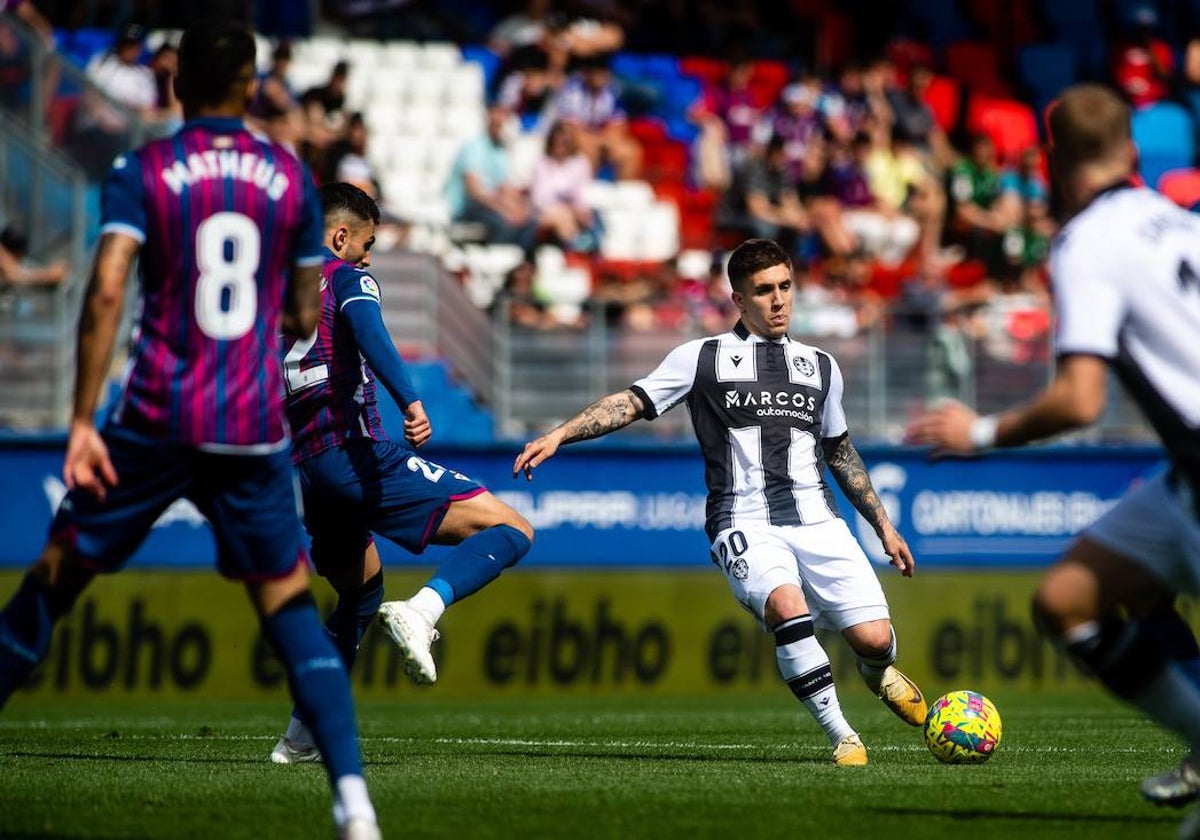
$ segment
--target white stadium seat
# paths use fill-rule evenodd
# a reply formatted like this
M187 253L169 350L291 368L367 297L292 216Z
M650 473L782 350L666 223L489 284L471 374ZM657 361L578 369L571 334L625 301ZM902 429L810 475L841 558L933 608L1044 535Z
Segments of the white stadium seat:
M619 181L614 186L613 205L625 209L648 208L654 203L654 192L650 184L644 181Z
M462 60L461 51L457 45L449 42L430 42L423 45L420 49L417 64L425 68L439 70L448 70L459 65Z
M385 45L380 58L380 69L404 71L414 68L418 62L420 50L418 43L404 41L396 41Z
M445 98L448 74L435 70L418 70L408 73L405 88L407 101L414 104L441 104Z
M484 103L485 93L485 86L483 70L480 64L472 62L466 62L455 68L449 77L446 86L446 97L449 102L457 104L466 104L478 107Z

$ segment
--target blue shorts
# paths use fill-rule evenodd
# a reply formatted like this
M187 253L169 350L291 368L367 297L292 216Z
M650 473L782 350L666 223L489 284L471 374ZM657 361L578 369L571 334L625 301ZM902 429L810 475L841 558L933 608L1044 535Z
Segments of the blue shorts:
M159 516L177 499L188 498L211 523L217 546L219 572L230 578L251 581L278 578L290 574L304 557L290 449L264 455L215 454L176 443L152 440L112 426L101 432L120 482L109 490L103 503L87 492L69 491L51 524L51 539L73 546L82 564L98 572L116 572L140 545Z
M411 553L421 554L438 529L451 503L486 493L485 487L461 474L421 458L410 448L391 441L354 440L305 460L298 465L307 529L312 538L311 558L319 573L361 556L372 540L372 533L386 537Z

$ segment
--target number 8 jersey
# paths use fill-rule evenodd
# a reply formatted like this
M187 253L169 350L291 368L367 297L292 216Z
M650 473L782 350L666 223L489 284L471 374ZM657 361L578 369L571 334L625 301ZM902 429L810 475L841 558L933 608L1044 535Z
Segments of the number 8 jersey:
M293 459L298 463L351 439L386 440L377 408L376 382L362 356L351 326L342 311L348 305L379 307L381 302L378 284L368 272L339 258L326 248L321 283L321 313L317 331L310 340L287 339L284 361L287 417L293 431Z
M320 202L306 166L284 147L249 132L239 119L192 119L172 137L151 142L135 152L117 158L102 190L102 232L128 235L142 243L139 266L143 303L136 321L129 367L111 422L154 439L169 440L216 451L269 452L286 447L289 438L283 411L279 340L281 310L293 265L317 265L323 260L323 221Z
M773 341L751 334L740 321L730 333L689 342L674 349L656 370L630 387L646 407L646 419L653 419L685 400L706 465L707 502L706 531L712 541L724 529L758 522L779 525L817 524L839 516L823 471L822 438L836 438L848 433L841 401L843 382L837 362L827 353L788 338Z

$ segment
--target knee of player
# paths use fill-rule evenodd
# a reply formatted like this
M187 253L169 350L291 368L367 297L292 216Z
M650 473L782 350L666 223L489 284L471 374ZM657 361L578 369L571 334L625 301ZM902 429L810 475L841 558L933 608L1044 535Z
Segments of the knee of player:
M510 508L508 508L503 522L499 523L506 525L521 533L531 545L533 541L535 532L532 526L521 514Z
M1052 636L1057 636L1070 627L1095 617L1095 610L1088 605L1085 599L1073 584L1070 574L1057 567L1047 572L1033 598L1031 606L1034 623L1045 633Z
M870 657L879 657L887 655L891 649L893 636L890 622L884 620L871 622L854 628L850 641L854 651L861 656Z

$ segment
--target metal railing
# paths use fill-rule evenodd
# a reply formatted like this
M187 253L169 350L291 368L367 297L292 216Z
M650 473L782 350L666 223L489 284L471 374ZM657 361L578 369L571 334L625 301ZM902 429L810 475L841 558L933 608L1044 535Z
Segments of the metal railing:
M83 173L17 122L0 113L0 200L6 221L15 222L29 232L30 253L42 259L66 259L72 268L67 280L51 288L8 288L0 293L0 413L0 425L39 428L66 425L73 374L73 330L86 263L87 195Z

